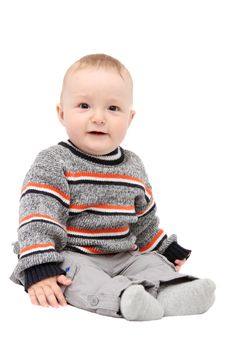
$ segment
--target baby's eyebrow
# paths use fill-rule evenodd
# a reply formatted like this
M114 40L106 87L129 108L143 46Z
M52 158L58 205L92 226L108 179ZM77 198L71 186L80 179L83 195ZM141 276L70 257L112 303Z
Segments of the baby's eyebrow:
M108 96L110 97L106 97L106 102L110 103L111 104L120 104L121 102L121 98L116 97L112 96ZM88 94L79 94L75 95L75 93L73 97L76 99L85 99L83 100L87 99L91 99L92 97L92 95Z
M77 94L79 95L74 95L76 99L77 98L85 98L83 99L87 98L91 98L91 96L87 94Z
M122 102L122 98L120 97L115 97L117 96L113 97L113 95L111 98L111 96L106 99L111 103L117 103L118 104Z

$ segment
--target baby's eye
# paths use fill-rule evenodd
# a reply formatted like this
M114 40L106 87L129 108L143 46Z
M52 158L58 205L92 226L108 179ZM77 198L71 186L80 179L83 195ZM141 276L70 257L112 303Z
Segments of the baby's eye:
M82 109L88 109L89 107L90 106L86 103L81 103L77 106Z
M116 105L111 105L110 107L109 105L109 110L114 111L119 111L119 107L115 106Z

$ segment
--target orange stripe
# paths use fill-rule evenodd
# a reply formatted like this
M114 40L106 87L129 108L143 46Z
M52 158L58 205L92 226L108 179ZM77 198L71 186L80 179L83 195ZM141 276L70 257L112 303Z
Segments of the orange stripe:
M54 243L50 242L49 243L41 244L35 244L27 247L20 250L20 254L25 253L23 252L29 251L36 248L40 248L51 247L51 246L55 247Z
M114 205L102 204L92 205L78 204L77 204L70 205L70 208L73 209L83 209L94 208L111 209L119 209L130 210L134 210L134 206L120 206Z
M67 227L68 232L69 231L85 233L96 233L111 232L109 233L114 232L121 232L126 230L127 228L128 230L128 226L124 226L126 227L116 228L114 228L110 229L110 228L93 230L81 229L80 229L73 227Z
M70 196L63 192L61 190L49 185L37 183L30 182L22 188L22 192L28 187L32 186L44 189L48 189L58 193L59 194L63 197L68 200L70 200Z
M18 222L21 223L29 219L34 217L38 217L42 218L49 219L59 224L60 226L60 223L56 220L49 216L40 214L31 214L23 218Z
M149 243L145 246L139 249L140 253L141 252L148 250L151 246L155 245L154 244L160 237L164 232L164 230L160 229L158 232Z
M145 207L144 211L142 211L136 212L136 215L141 215L147 211L150 206L152 207L153 205L152 206L153 203L151 202L155 201L153 199L153 197L152 197L146 208Z
M82 247L84 248L91 252L95 254L114 254L114 252L112 252L97 250L96 248L90 247Z
M115 174L103 174L99 173L85 172L65 172L65 176L72 177L89 177L106 178L118 178L122 179L135 180L140 182L143 183L143 181L139 179L135 178L137 177L132 177L127 175Z
M88 177L105 178L114 178L121 179L132 180L140 183L143 185L150 195L153 193L151 191L142 180L128 175L114 174L105 174L86 172L65 172L65 176L68 177Z

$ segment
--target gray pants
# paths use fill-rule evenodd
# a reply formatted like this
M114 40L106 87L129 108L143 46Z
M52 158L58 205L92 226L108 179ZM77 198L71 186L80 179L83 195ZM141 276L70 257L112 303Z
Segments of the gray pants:
M66 299L68 303L76 307L108 316L117 317L122 317L120 313L120 295L129 286L135 284L142 284L149 293L156 297L161 283L183 280L190 280L190 276L184 275L176 272L175 266L171 263L163 256L155 252L150 252L145 254L141 254L137 251L106 255L86 255L79 253L67 251L62 252L64 260L61 266L67 273L67 276L72 279L72 284L67 287L62 287Z

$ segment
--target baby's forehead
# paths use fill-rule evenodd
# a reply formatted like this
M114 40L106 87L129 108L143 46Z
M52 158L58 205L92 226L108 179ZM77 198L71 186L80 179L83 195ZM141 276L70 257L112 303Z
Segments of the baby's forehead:
M132 79L129 73L125 68L119 69L115 67L99 67L91 66L87 65L89 66L81 66L71 67L71 69L67 71L67 72L64 78L64 83L68 83L68 82L78 78L80 74L80 73L84 73L82 75L86 73L89 75L93 74L94 75L97 73L106 73L115 74L119 76L123 81L128 83L129 82L132 86Z
M63 83L63 91L65 90L70 93L80 89L88 90L89 89L95 89L99 87L109 90L119 91L122 93L132 92L132 85L131 80L129 76L126 71L119 72L116 68L91 67L83 67L70 71Z
M66 96L71 94L75 94L79 88L86 90L91 89L91 90L96 88L96 84L107 87L109 87L109 93L114 85L114 91L118 90L120 95L124 94L128 96L132 101L133 90L132 79L129 72L123 68L120 70L115 67L98 67L90 65L80 66L76 64L70 67L66 73L63 82L61 97L62 101ZM92 73L95 78L92 82ZM103 74L103 79L101 78ZM93 81L95 82L93 86ZM113 79L110 78L113 77ZM102 81L102 83L99 82Z

